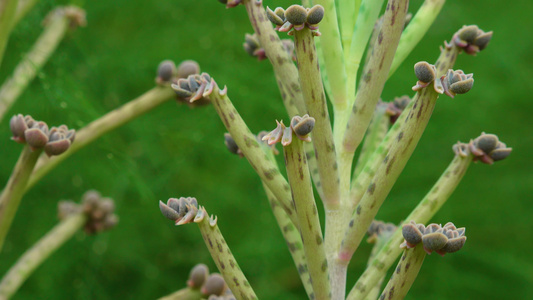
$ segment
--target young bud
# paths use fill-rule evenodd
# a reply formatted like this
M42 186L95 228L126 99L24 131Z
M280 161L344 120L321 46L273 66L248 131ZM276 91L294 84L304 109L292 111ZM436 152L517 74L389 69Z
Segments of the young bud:
M209 276L201 289L201 293L205 296L214 295L220 296L223 295L227 287L225 282L222 276L218 273L214 273L210 275Z
M463 26L454 36L451 43L462 49L468 54L471 55L476 55L480 51L486 48L492 37L492 32L488 32L486 33L478 28L476 25L472 25L468 26Z
M446 75L442 80L444 91L450 97L454 98L456 94L463 94L467 92L472 88L474 81L473 74L466 74L461 70L457 70L455 71L450 69Z
M75 136L75 130L70 130L64 125L57 127L52 127L49 133L49 141L46 145L44 149L45 153L49 156L55 155L59 155L66 151L74 140Z
M320 5L316 5L309 9L308 8L307 17L307 23L311 26L315 27L323 18L325 13L324 8Z
M32 128L28 129L24 132L24 138L29 146L35 149L39 148L43 148L45 146L49 139L48 135L49 133L47 124L41 121L33 124Z
M208 268L205 264L196 264L198 265L194 266L189 275L189 280L188 278L187 284L190 288L195 289L200 289L208 277L209 273L209 269Z
M170 60L163 60L159 65L157 70L157 74L156 83L161 84L170 82L172 78L176 72L176 67L174 62Z
M311 117L307 114L306 114L302 117L296 116L291 120L291 124L290 126L299 139L303 141L309 141L311 140L309 136L309 135L313 129L315 124L315 119Z
M225 133L224 136L224 142L228 150L232 153L238 155L242 157L243 156L242 152L239 148L235 141L229 133Z
M190 76L191 75L199 74L200 72L200 67L198 63L196 61L192 60L186 60L182 62L181 62L177 68L177 69L176 73L178 78L186 78Z
M417 84L411 88L415 91L418 91L428 86L431 82L435 81L436 77L436 70L435 66L428 63L424 61L415 64L414 68L415 74L418 79Z
M296 25L304 25L307 20L307 11L303 6L299 5L292 5L285 10L285 16L288 22L289 21L291 24Z
M285 12L282 7L278 7L273 11L267 6L266 12L267 14L267 18L274 24L278 26L281 26L286 22L285 17Z
M182 197L178 199L174 198L170 198L165 205L161 200L159 203L159 207L162 214L167 218L173 221L178 225L186 224L192 221L196 215L198 211L198 204L196 199L191 197Z
M402 229L402 234L406 242L399 247L403 247L408 248L412 248L414 247L421 242L422 242L422 237L423 235L421 231L417 225L414 221L411 221L410 223L403 226Z
M504 159L512 152L512 148L507 147L505 143L500 142L497 136L493 134L486 134L483 132L480 136L475 139L468 144L470 152L475 156L474 161L480 161L487 164L491 164L495 161L498 161Z

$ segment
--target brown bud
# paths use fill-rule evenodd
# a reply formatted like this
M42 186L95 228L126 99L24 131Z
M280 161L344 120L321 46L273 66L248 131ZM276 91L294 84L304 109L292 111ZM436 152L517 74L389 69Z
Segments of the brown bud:
M200 67L199 65L196 61L192 60L186 60L182 62L181 62L177 68L177 69L176 73L178 78L186 78L190 76L191 75L200 74Z

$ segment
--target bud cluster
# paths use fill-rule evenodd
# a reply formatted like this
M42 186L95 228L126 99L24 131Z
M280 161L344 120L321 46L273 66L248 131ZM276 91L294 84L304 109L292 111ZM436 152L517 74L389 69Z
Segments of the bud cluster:
M204 97L204 92L208 91L210 87L211 81L212 81L210 75L206 73L202 73L201 75L196 74L188 76L187 78L181 78L171 85L175 91L180 101L186 102L191 104L200 105L208 104L209 100Z
M89 234L95 234L109 229L115 226L118 222L118 217L114 214L115 206L113 200L109 198L102 197L99 192L92 190L85 193L82 198L82 203L78 204L72 201L61 201L58 205L58 216L61 221L73 214L77 214L83 212L88 218L88 219L83 229Z
M171 60L163 60L159 65L157 69L157 75L155 80L158 85L167 85L171 83L176 83L178 79L182 78L186 78L191 75L200 74L200 69L199 64L193 60L186 60L182 62L176 67L175 63Z
M29 115L23 116L21 113L12 117L10 121L10 128L13 135L12 139L20 143L27 143L33 150L38 149L44 149L45 153L49 156L62 154L64 152L68 149L74 140L75 136L75 130L69 130L67 126L63 125L49 129L47 124L42 121L36 121Z
M486 164L491 164L495 161L503 160L512 152L512 148L507 147L505 143L501 142L496 135L492 134L486 134L483 132L480 136L475 139L470 141L468 145L471 152L474 156L476 161L478 160Z
M310 142L311 138L309 135L313 128L316 120L307 114L302 117L298 116L293 117L288 128L282 122L276 121L277 126L274 130L267 134L262 137L262 141L267 141L268 144L271 145L281 142L282 145L285 146L289 145L292 141L292 137L293 133L302 141Z
M160 210L163 215L167 218L175 222L176 225L180 225L192 222L197 214L198 212L198 203L196 199L192 197L182 197L178 199L174 198L169 198L166 205L161 200L159 203Z
M367 240L368 243L375 243L378 239L383 238L387 238L391 236L396 230L397 226L392 223L386 223L382 221L377 220L373 220L370 226L367 231L367 233L369 237Z
M265 49L261 46L260 42L256 33L252 34L247 33L245 36L245 41L243 45L244 50L251 56L256 57L260 61L266 59L266 54ZM283 48L292 59L296 61L296 57L294 52L295 48L294 43L291 39L282 39L281 42Z
M486 48L492 37L493 33L492 31L488 32L484 32L475 25L471 25L467 26L465 25L456 33L454 35L452 39L452 43L458 47L462 48L467 54L471 55L475 55L482 50Z
M386 111L387 115L390 117L390 124L394 124L403 111L407 106L411 100L410 96L405 95L404 96L393 98L395 99L391 102L387 102L389 103L381 102L387 105Z
M414 68L416 77L418 78L416 85L411 88L415 91L418 91L428 86L432 83L434 83L434 88L437 93L442 94L444 93L452 98L454 98L456 94L463 94L468 92L472 88L474 81L473 74L466 74L461 70L456 71L449 69L446 75L442 76L441 78L437 78L437 72L435 66L424 61L415 64Z
M418 224L412 221L410 223L403 226L402 229L402 233L405 240L400 246L402 248L414 248L417 244L422 243L425 251L430 255L433 251L443 256L447 253L452 253L458 251L463 247L466 240L465 232L465 228L457 228L453 223L449 222L443 226L439 224L432 223L426 227L422 224Z
M267 7L267 17L272 23L276 25L275 29L281 32L288 32L292 29L299 31L307 27L311 30L315 31L318 30L318 23L324 18L324 8L320 5L316 5L311 8L305 8L299 5L292 5L285 10L279 6L273 11ZM319 35L317 31L315 35Z

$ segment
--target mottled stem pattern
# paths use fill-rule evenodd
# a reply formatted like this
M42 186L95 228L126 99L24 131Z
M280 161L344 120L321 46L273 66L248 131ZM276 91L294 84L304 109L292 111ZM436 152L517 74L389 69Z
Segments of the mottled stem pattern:
M87 221L87 217L82 211L67 218L54 227L31 248L26 251L10 269L3 278L0 284L0 299L9 299L33 272L38 267L53 253L75 234Z
M424 224L428 223L431 219L449 198L462 179L471 163L473 156L463 157L457 154L438 180L417 206L405 219ZM403 240L401 225L392 236L380 249L364 272L354 286L346 299L363 299L373 286L377 284L381 278L385 276L387 271L392 265L401 252L399 246Z
M204 208L200 207L204 215L202 220L195 220L199 227L205 243L217 267L224 279L226 283L233 293L236 298L240 300L247 300L258 299L248 281L239 266L225 240L216 222L212 222Z
M25 145L8 181L0 196L0 252L1 252L4 242L17 210L24 194L31 173L43 149L32 150L29 145Z
M208 96L217 112L220 118L242 152L258 175L274 194L279 203L283 208L296 226L298 221L294 212L290 189L288 182L279 171L277 167L268 157L263 151L256 138L251 132L242 118L233 105L227 94L221 95L218 88Z
M399 42L397 50L394 57L388 77L392 76L392 75L403 62L423 37L435 20L444 4L446 0L425 0L424 2L403 32Z
M400 300L404 298L408 292L417 276L426 255L422 245L419 245L411 249L406 249L400 260L387 285L378 300Z
M355 151L361 142L370 122L373 113L384 86L396 48L398 44L403 27L408 5L408 0L389 0L386 7L383 24L378 35L375 46L368 63L364 70L361 84L356 96L343 138L341 153L341 166L344 166L341 171L341 177L350 178L353 158Z
M296 213L300 224L300 232L314 294L310 299L330 299L331 295L330 284L328 274L328 267L318 213L314 197L305 154L301 140L295 138L290 144L284 147L285 161Z
M331 209L338 206L340 198L338 168L337 165L331 125L322 84L313 34L307 27L299 31L295 31L295 45L298 63L298 70L300 77L300 82L303 92L306 106L309 113L316 121L312 134L312 139L315 151L320 179L325 197L323 200L326 207Z
M52 13L45 26L45 29L32 48L24 57L22 61L17 66L12 76L6 80L0 89L0 122L7 111L35 77L37 73L46 62L62 40L68 28L69 22L69 17L64 14Z
M40 158L28 184L27 189L32 187L44 176L64 160L92 142L108 132L113 130L136 118L167 101L175 97L175 92L169 87L155 87L137 98L110 112L90 123L76 132L76 137L75 141L66 152L58 156L54 156L50 157L44 156Z
M267 18L265 10L262 5L262 1L252 0L244 0L243 2L246 7L250 21L259 40L261 45L265 50L266 55L273 67L276 77L278 86L285 106L288 113L291 118L296 115L301 115L306 113L303 97L299 82L297 69L288 53L284 49L278 35L274 30L272 24Z

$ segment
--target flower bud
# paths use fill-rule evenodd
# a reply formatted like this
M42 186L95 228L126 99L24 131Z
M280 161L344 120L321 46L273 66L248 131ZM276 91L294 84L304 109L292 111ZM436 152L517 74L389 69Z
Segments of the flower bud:
M307 15L307 23L311 25L312 26L316 26L323 18L325 13L324 8L320 5L316 5L314 6L308 10Z
M208 267L204 264L196 264L198 265L194 266L190 273L189 278L187 282L187 285L191 288L196 289L200 289L208 277L209 273L209 271Z
M475 25L470 25L468 26L463 26L454 36L452 40L454 44L458 47L463 49L467 54L472 55L476 55L480 51L486 48L492 37L493 32L485 32L481 30Z
M285 12L283 8L279 7L278 7L273 11L267 6L266 12L267 14L267 18L274 24L278 26L282 26L285 22Z
M307 11L303 6L299 5L292 5L285 10L285 16L288 22L289 21L291 24L296 25L304 25L307 20Z
M165 205L161 200L159 203L159 207L162 214L167 218L173 221L178 225L186 224L192 221L196 215L198 211L198 204L196 199L191 197L182 197L178 199L174 198L170 198Z
M311 117L307 114L306 113L303 117L295 116L291 121L291 126L290 126L299 139L303 141L309 141L311 140L309 136L309 135L313 129L315 124L315 119Z
M201 289L201 293L205 296L211 295L215 295L219 296L223 295L227 287L225 282L223 278L220 274L216 273L212 273L214 274L210 274L205 283L202 287Z
M421 231L417 225L414 221L411 221L410 223L403 226L402 229L402 234L405 240L406 246L408 248L412 248L414 247L421 242L422 242L422 237L423 235Z
M35 149L39 148L43 148L49 140L48 133L49 135L48 125L41 121L34 123L32 127L24 131L24 138L29 146Z
M493 134L486 134L483 132L480 136L475 139L468 144L469 148L471 152L474 156L475 161L479 160L480 161L487 164L491 164L495 161L498 161L504 159L512 152L512 148L507 147L505 143L500 142L497 136Z
M415 64L414 68L415 74L418 79L417 84L412 88L414 91L418 91L428 86L430 83L435 81L437 72L435 66L428 63L424 61Z
M49 133L49 142L45 145L44 152L49 156L62 154L64 152L68 149L74 140L75 136L75 130L69 130L67 126L63 125L57 127L52 127Z
M190 76L191 75L199 74L200 72L200 67L198 63L196 61L192 60L186 60L182 62L181 62L177 68L177 69L176 73L178 78L186 78Z
M472 88L474 81L473 74L466 74L461 70L457 70L455 71L450 69L445 76L442 81L443 83L444 93L453 98L454 98L456 94L463 94L467 92Z
M166 83L170 82L173 76L176 72L176 67L174 62L170 60L163 60L159 65L157 71L157 78L156 80L159 84Z

